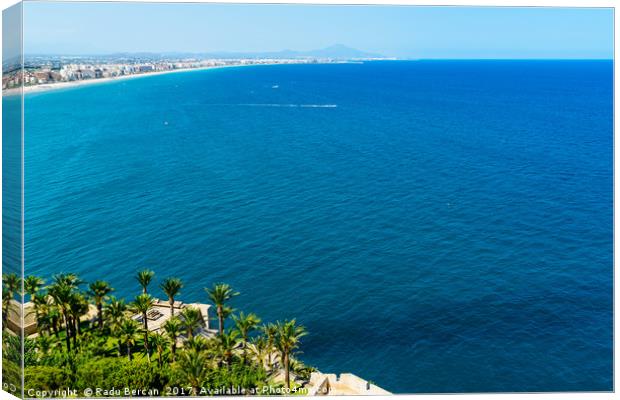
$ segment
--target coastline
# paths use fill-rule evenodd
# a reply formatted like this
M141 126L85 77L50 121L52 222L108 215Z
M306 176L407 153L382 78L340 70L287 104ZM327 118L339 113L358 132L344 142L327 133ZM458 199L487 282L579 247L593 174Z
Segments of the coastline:
M270 63L260 64L245 64L223 65L189 68L176 69L163 71L150 72L112 77L91 79L52 83L46 84L40 84L29 86L25 86L17 88L6 89L2 91L2 96L10 96L19 95L23 91L23 95L31 93L39 93L62 89L76 88L82 86L107 83L124 80L154 76L166 74L215 69L267 65L278 65L283 63Z

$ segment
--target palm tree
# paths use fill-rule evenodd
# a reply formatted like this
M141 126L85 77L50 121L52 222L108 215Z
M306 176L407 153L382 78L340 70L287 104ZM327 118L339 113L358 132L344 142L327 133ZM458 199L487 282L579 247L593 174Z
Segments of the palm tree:
M177 317L173 317L166 321L163 327L166 333L169 337L171 342L171 346L172 360L175 361L176 355L176 343L178 335L180 334L182 325L181 320Z
M4 324L6 327L6 323L11 303L14 298L16 292L20 291L21 281L17 274L13 273L2 275L3 290L2 294L3 306L2 315Z
M291 357L289 364L290 365L290 369L295 375L299 377L303 380L309 380L311 373L317 370L313 367L307 366L297 359Z
M258 325L261 321L260 318L253 313L247 314L240 312L238 316L233 316L233 320L240 334L241 338L244 343L247 343L249 335Z
M49 352L52 346L53 342L53 341L50 336L45 335L41 335L37 337L36 342L36 347L38 351L40 354L40 359L46 356Z
M29 276L25 278L24 283L24 289L26 293L30 295L31 301L32 301L34 297L38 292L40 290L44 283L43 279L40 278L35 276Z
M295 319L288 321L283 322L285 323L278 322L277 325L276 347L280 353L280 357L285 369L285 380L286 388L290 388L290 357L295 350L299 347L301 337L305 336L307 333L306 329L302 326L296 324L296 320Z
M2 295L2 317L3 325L6 326L9 312L11 304L11 302L13 299L10 292L9 292L3 288Z
M79 320L76 325L73 318L75 314L79 314L83 309L83 305L75 296L75 292L82 282L75 273L61 273L53 276L53 284L48 289L48 293L59 308L63 316L66 330L66 337L67 351L70 351L70 340L73 336L74 348L76 341L76 337L79 327Z
M277 334L277 327L274 323L269 323L262 326L261 329L266 339L266 346L268 350L267 359L267 363L270 369L272 368L272 354L275 343L275 339Z
M68 274L62 273L55 275L53 277L54 284L66 285L73 289L77 289L79 285L83 283L76 274L70 273Z
M122 324L126 318L125 313L127 311L127 307L123 299L119 300L111 296L109 304L105 305L104 314L110 328L111 332L118 333ZM120 356L122 352L121 347L121 341L119 338L118 343L118 355Z
M52 328L56 337L58 338L59 336L60 327L62 322L62 314L61 310L58 306L54 305L50 305L52 306L49 306L47 312L51 321L52 325Z
M144 345L147 356L148 361L150 362L150 352L148 340L148 320L147 315L149 310L153 307L154 301L150 295L144 293L137 296L132 306L132 311L142 314L143 327L144 335Z
M222 335L224 330L225 303L233 297L238 295L238 292L234 292L232 288L228 284L220 283L214 285L212 289L204 288L207 292L210 299L216 307L217 311L219 326L219 334Z
M59 336L58 326L62 317L62 315L57 305L48 301L49 297L39 293L34 296L35 312L37 316L37 328L40 332L46 329L50 335L53 330L57 339Z
M139 330L139 326L134 320L130 319L125 319L119 327L119 337L122 343L126 345L127 351L127 355L130 362L132 359L132 355L131 350L132 346L135 346Z
M104 281L99 280L90 284L89 289L90 289L89 294L93 299L97 308L98 316L98 321L99 329L103 331L103 303L107 298L108 294L114 290L108 283Z
M150 283L155 275L154 271L146 269L143 270L138 272L136 278L138 281L143 290L143 294L147 294L147 288Z
M204 337L198 336L191 339L190 339L185 342L184 347L185 349L192 350L199 352L206 351L209 346L209 342Z
M183 286L182 281L177 278L168 278L164 280L160 286L164 293L168 296L169 300L171 315L174 316L174 298L179 292Z
M110 297L110 302L105 306L104 311L104 317L108 322L111 327L118 326L123 322L127 308L124 298L119 300L114 297Z
M10 273L2 276L2 282L4 286L4 290L11 294L11 298L13 298L16 292L20 292L21 279L16 273Z
M80 324L82 316L88 313L89 309L89 304L85 296L80 293L73 293L69 305L70 312L73 323L73 343L75 348L77 345L77 336L82 333Z
M58 275L55 279L55 283L48 288L48 292L54 303L59 309L63 317L66 330L66 336L65 338L68 353L71 349L71 330L70 305L73 295L73 287L64 280L62 279L56 279L60 277Z
M208 370L207 363L208 359L206 353L192 350L182 352L178 362L179 369L185 377L192 388L192 395L197 396L200 392L200 388Z
M247 346L247 347L256 360L256 361L261 367L265 366L266 362L270 357L270 350L268 344L268 339L263 336L258 336L253 339ZM267 365L269 366L269 361L267 361Z
M232 314L234 310L232 307L225 305L226 306L222 307L221 314L224 322L225 321L226 321L231 314L232 316Z
M192 339L195 331L201 327L203 322L202 315L199 309L191 307L185 307L181 313L181 317L183 322L183 329L187 335L188 339Z
M37 318L37 331L39 335L40 336L44 336L43 332L47 331L48 335L51 335L52 323L50 318L48 314L40 314Z
M158 365L161 369L163 360L162 361L162 356L165 349L169 343L169 341L167 337L161 334L154 334L152 337L152 342L156 349L158 354Z
M227 364L228 368L232 363L233 351L239 343L238 335L238 331L234 330L228 332L224 332L218 336L218 345L220 353L221 359L223 361Z
M33 309L37 323L41 317L42 313L46 313L47 309L49 306L48 296L45 294L36 292L34 295L31 295L31 300L33 304Z
M233 316L233 320L241 337L241 341L243 348L243 361L245 365L246 359L246 346L248 342L249 335L258 325L262 321L255 314L251 313L246 315L242 312L237 316Z

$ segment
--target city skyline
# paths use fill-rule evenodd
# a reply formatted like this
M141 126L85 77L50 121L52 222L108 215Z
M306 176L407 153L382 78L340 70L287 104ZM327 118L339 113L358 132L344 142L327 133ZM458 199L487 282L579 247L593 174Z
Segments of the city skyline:
M613 9L607 8L438 7L398 6L275 5L187 3L56 3L24 2L24 54L86 55L124 53L249 53L293 50L302 52L342 44L355 49L388 57L422 59L539 59L613 59Z

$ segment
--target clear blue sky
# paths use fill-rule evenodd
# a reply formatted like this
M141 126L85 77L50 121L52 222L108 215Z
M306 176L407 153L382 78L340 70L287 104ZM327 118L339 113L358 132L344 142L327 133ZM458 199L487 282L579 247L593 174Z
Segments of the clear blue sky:
M26 2L24 8L25 54L97 54L119 52L148 52L275 51L284 49L307 50L340 44L389 56L415 58L613 58L613 9L554 8L417 7L413 6L345 6L140 3L82 3Z

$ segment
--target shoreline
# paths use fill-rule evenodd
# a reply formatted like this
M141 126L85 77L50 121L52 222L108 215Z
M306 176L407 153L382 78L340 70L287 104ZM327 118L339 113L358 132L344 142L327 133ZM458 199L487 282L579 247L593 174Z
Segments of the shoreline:
M149 72L111 77L61 82L32 85L19 88L6 89L2 91L2 96L14 96L23 93L24 96L30 93L39 93L52 91L62 89L70 89L88 85L108 83L131 79L148 77L174 73L178 73L194 71L229 68L267 65L279 65L302 64L307 63L268 63L260 64L256 63L254 64L243 64L225 65L209 66L193 68L185 68L162 71Z

